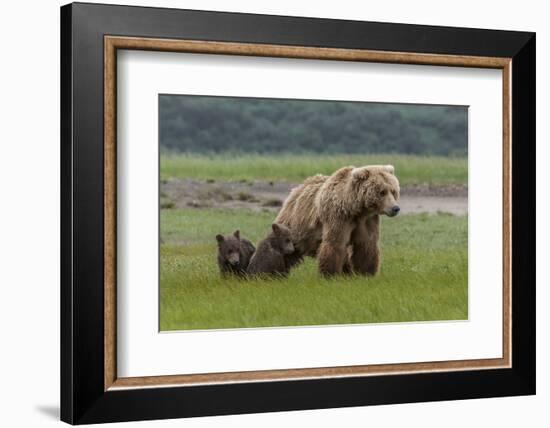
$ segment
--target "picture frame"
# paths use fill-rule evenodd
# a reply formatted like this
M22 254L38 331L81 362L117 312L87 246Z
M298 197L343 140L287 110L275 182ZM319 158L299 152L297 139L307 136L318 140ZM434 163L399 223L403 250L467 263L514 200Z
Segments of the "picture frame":
M535 37L534 33L213 12L74 3L61 7L61 420L75 424L385 404L535 394ZM132 50L401 64L432 65L502 69L503 113L503 256L502 358L376 365L329 367L123 378L117 377L117 298L116 291L117 187L116 148L117 117L117 50Z

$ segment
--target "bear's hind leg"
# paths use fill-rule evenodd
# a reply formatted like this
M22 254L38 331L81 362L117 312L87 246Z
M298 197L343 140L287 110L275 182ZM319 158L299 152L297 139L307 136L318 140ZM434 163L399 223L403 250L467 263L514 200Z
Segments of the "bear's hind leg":
M343 267L343 273L347 275L351 275L354 273L352 261L353 249L352 245L348 245L346 251L346 256L345 261Z

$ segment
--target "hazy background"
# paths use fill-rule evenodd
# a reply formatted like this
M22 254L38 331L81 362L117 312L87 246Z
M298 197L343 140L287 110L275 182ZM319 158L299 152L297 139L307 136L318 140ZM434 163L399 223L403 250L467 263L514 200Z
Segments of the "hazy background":
M396 153L426 155L467 156L467 107L344 102L192 96L161 95L159 100L160 110L160 144L162 149L177 152L215 153L225 151L251 153L291 152L340 153L357 154Z

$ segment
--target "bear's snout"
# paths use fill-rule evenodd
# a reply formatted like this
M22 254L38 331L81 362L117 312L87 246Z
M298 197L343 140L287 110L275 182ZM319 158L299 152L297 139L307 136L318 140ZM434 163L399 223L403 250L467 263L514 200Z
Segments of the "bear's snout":
M228 262L232 265L237 265L239 262L239 255L237 254L230 254L228 258Z
M292 254L295 250L295 247L293 243L291 242L290 242L286 244L284 248L284 253L288 255L288 254Z
M398 205L394 205L388 209L384 210L384 212L387 216L392 217L396 216L400 211L400 207Z

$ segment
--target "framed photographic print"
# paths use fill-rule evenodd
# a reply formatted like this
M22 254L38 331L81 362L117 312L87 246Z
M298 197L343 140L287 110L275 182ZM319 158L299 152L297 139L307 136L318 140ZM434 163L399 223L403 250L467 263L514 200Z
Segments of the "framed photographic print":
M533 33L75 3L61 8L61 149L62 163L61 420L75 424L535 394L535 37Z

